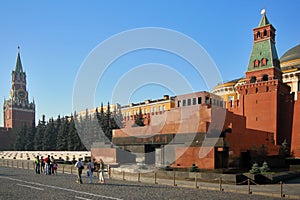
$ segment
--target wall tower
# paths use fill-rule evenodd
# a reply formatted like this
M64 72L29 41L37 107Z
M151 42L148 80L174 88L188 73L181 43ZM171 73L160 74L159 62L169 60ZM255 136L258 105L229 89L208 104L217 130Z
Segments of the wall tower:
M15 68L12 72L12 84L10 92L10 97L8 100L4 100L3 110L4 116L4 128L18 128L26 124L29 126L35 121L35 105L34 101L29 103L28 96L28 92L26 88L26 74L23 70L20 55L20 49L18 46L18 53Z
M294 100L293 99L293 94L290 94L290 87L282 82L282 72L280 67L280 63L275 46L275 34L276 30L272 25L267 18L265 10L262 10L262 17L258 26L253 29L254 40L251 54L248 65L245 84L237 87L239 95L240 103L242 107L242 115L246 117L246 127L249 129L259 130L274 133L274 143L280 145L285 138L290 145L292 127L293 107Z

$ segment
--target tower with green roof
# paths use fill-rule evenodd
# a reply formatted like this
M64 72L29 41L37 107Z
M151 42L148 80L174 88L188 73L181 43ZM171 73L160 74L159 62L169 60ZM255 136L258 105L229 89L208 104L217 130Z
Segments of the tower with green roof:
M238 103L239 107L236 112L246 118L246 125L247 129L257 130L267 132L274 136L274 144L281 144L285 139L290 142L291 124L292 120L293 96L290 92L290 87L282 82L282 72L280 67L280 63L275 46L275 34L276 30L267 18L265 11L264 11L258 26L252 30L254 39L253 43L252 50L247 68L245 84L238 86L237 89L239 98Z
M30 103L28 97L28 92L26 88L26 74L23 70L20 53L20 49L18 46L18 53L14 70L12 72L12 84L10 92L10 97L8 100L4 100L3 110L4 116L4 128L18 128L26 124L29 126L35 121L35 105L34 101Z
M253 31L254 40L251 55L249 61L247 70L246 75L247 82L251 82L251 83L268 80L277 79L281 81L282 77L282 71L281 73L280 63L275 45L275 35L276 30L273 26L269 21L266 15L265 10L261 19L259 23L258 27L254 28Z

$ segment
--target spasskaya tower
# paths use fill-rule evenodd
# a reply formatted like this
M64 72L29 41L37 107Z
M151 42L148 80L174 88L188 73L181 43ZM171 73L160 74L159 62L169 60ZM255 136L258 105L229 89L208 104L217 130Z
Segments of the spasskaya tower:
M26 88L26 74L23 70L20 55L20 49L18 46L18 53L15 68L12 72L12 84L10 92L10 97L8 100L4 100L3 110L4 118L4 128L19 128L24 125L30 126L35 120L35 105L34 101L30 103L28 97L28 92Z

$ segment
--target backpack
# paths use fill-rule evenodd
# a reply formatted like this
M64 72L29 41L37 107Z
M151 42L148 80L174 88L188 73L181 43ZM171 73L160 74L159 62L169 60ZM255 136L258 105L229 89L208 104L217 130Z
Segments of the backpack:
M80 162L78 162L80 161L76 162L75 167L79 169L84 169L84 165Z

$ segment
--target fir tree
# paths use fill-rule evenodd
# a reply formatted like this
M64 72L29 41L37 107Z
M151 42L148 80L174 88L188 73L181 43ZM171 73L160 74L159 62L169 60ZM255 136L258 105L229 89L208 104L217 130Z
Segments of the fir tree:
M45 119L45 115L42 116L42 121L39 120L38 125L36 129L36 133L34 139L34 149L37 150L43 150L44 145L43 144L43 140L45 131L46 123Z
M255 174L260 173L260 169L258 164L256 163L254 163L250 171L248 171L252 174Z
M111 129L120 129L124 127L123 118L123 116L120 109L117 110L115 109L112 116L111 121Z
M55 125L54 129L54 133L53 136L55 139L54 138L55 142L55 147L57 144L57 138L58 132L60 129L62 125L62 120L59 114L58 117L55 121L54 125Z
M75 150L76 130L74 120L72 116L69 126L68 137L68 151L73 151Z
M53 137L55 129L54 121L52 117L47 124L46 127L43 139L44 147L43 145L43 150L47 151L51 150L55 150L56 137Z
M103 103L101 103L100 112L98 112L98 108L96 111L96 115L98 120L99 126L98 137L99 137L98 141L103 142L105 142L105 135L106 129L105 116L103 107Z
M33 120L31 127L27 128L26 133L25 141L26 139L25 148L23 148L27 151L33 151L34 149L34 141L36 130L35 123Z
M270 169L267 162L265 161L260 169L260 172L263 173L268 172Z
M140 126L144 126L144 120L143 115L140 107L139 112L140 113L136 114L135 119L135 121L133 125L131 126L135 127Z
M189 172L199 172L200 171L198 167L193 163L192 162L192 166L189 168Z
M77 151L86 150L85 146L84 146L79 137L75 126L75 122L73 116L70 121L69 129L68 140L68 151Z
M68 138L69 124L67 119L63 118L61 122L61 125L58 131L57 137L56 150L62 151L66 151L68 148L68 144L67 140Z
M24 149L26 142L26 138L27 126L25 123L25 125L20 128L22 129L17 130L16 134L16 138L14 144L14 150L16 151L20 151L24 150Z
M111 121L111 117L110 104L108 101L107 108L105 115L105 125L104 130L105 128L104 134L105 132L106 139L108 139L107 143L108 141L109 143L112 139L112 134Z
M286 139L285 139L283 143L282 143L280 148L279 150L279 154L280 156L285 158L290 156L290 150L287 142Z

